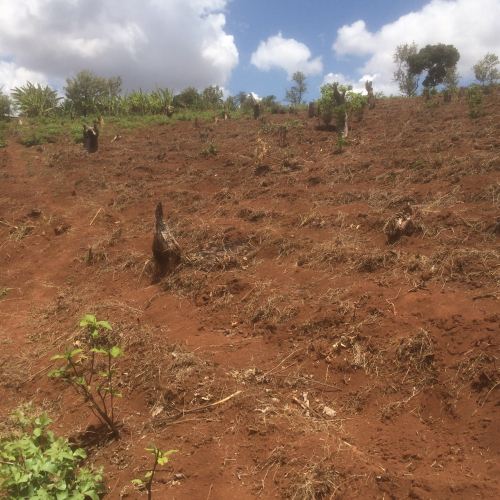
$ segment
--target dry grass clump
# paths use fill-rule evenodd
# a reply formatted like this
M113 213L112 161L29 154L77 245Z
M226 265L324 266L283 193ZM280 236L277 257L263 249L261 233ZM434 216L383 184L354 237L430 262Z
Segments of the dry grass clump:
M293 500L320 500L329 498L333 498L340 486L341 474L336 470L329 457L317 462L312 462L302 468L295 476L283 494L283 498Z
M327 222L324 216L319 213L314 211L311 211L303 214L300 214L296 223L298 228L306 227L319 229L325 227Z
M290 298L283 295L272 294L271 296L263 297L263 293L267 286L256 291L249 302L245 306L242 312L248 317L252 323L262 322L283 323L291 320L297 316L299 309L296 305L290 303Z

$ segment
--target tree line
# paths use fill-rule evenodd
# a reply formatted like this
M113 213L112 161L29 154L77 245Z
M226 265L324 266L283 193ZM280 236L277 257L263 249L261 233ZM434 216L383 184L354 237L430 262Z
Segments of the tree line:
M202 92L191 86L176 95L170 89L157 87L153 92L134 91L122 95L122 80L120 76L107 79L96 75L88 70L82 70L74 78L66 78L65 97L58 96L56 90L29 82L25 86L17 87L12 91L10 96L4 95L0 86L0 117L9 116L14 109L20 111L23 116L31 117L68 114L82 116L95 115L146 114L150 115L165 114L169 108L202 111L213 109L224 109L228 111L253 106L245 91L241 91L224 99L224 91L218 86L208 86ZM393 81L397 83L401 95L408 97L416 95L420 86L420 79L425 72L422 84L424 93L428 93L431 88L441 85L452 91L457 91L460 77L456 68L461 55L453 45L438 44L426 46L419 50L416 42L398 45L393 57L396 68ZM500 80L500 73L498 69L499 59L497 55L488 53L472 67L477 81L485 87L494 84ZM308 88L305 74L299 71L292 75L291 80L297 84L286 90L285 101L293 105L301 104ZM263 106L276 108L276 96L270 95L262 99Z

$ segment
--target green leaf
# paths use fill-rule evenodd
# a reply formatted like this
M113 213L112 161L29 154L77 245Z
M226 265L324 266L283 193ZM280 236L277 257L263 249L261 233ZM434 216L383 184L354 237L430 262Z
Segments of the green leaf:
M112 357L122 356L124 355L124 351L120 348L117 346L115 346L111 348L110 353Z
M86 452L82 449L78 449L73 452L74 457L82 457L80 458L85 459L87 456Z
M104 354L108 354L108 351L100 347L96 348L93 348L89 351L92 352Z
M105 321L98 321L96 324L104 327L109 330L112 330L112 328L109 322Z
M37 437L39 437L42 433L42 429L40 428L35 428L33 432L33 435Z
M100 500L98 494L97 496L97 492L94 490L90 490L85 492L85 495L90 497L93 500Z
M140 479L135 479L130 481L133 483L139 484L143 484L143 481Z

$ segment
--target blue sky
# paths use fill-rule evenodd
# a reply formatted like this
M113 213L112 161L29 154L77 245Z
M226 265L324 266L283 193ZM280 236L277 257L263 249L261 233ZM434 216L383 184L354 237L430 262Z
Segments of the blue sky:
M309 90L306 100L318 98L320 84L336 81L353 85L356 90L363 90L365 79L372 79L375 92L398 94L398 88L392 81L395 68L392 59L396 46L414 41L421 47L427 44L443 43L455 45L461 54L458 69L466 85L473 80L472 66L488 52L500 55L500 0L410 0L398 2L379 0L353 2L280 0L97 0L2 0L0 11L0 86L4 85L4 92L28 82L47 84L62 91L66 78L75 76L79 70L88 69L103 77L122 76L124 90L152 90L157 85L179 91L191 85L201 90L210 85L219 85L232 95L240 91L254 92L262 96L275 95L281 101L291 84L289 77L295 70L306 73Z

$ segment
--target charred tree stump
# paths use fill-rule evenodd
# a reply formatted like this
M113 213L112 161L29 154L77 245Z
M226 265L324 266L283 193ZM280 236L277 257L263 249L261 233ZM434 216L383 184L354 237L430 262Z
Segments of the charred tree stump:
M315 104L314 102L310 102L309 105L309 118L314 118L315 116Z
M259 116L261 112L261 103L259 102L257 102L253 104L254 119L257 119Z
M155 212L156 222L156 231L153 240L152 251L156 267L154 277L156 281L162 279L167 273L175 268L181 262L181 250L176 240L172 234L167 224L163 219L163 211L161 201L156 206Z
M451 92L448 90L444 90L443 95L444 103L452 102L451 101Z
M99 128L98 124L94 121L94 125L92 128L84 124L83 127L83 143L84 149L90 153L94 153L98 151L98 144Z
M375 106L375 97L373 92L372 81L367 81L365 82L365 86L368 96L368 103L369 109L373 109Z
M334 98L338 107L344 104L345 102L345 96L346 90L342 90L344 91L341 93L338 91L337 84L334 84L333 88L334 90Z
M286 138L287 130L286 126L280 126L278 130L279 140L280 146L284 147L287 145Z

